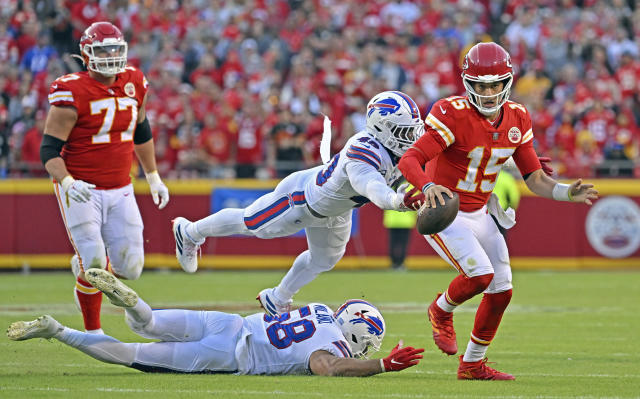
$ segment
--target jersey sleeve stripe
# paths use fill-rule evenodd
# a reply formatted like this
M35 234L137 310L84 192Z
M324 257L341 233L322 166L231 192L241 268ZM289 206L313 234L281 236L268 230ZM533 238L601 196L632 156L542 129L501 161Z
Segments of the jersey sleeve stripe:
M52 104L58 102L74 102L73 98L71 97L59 97L61 98L49 99L49 103Z
M452 145L455 141L455 137L449 128L431 114L430 113L427 117L425 122L431 127L438 132L447 145L448 146Z
M48 97L49 99L58 97L59 96L64 96L73 97L73 95L71 91L58 91L48 95Z
M377 170L379 169L379 165L378 165L373 161L369 158L361 154L351 153L352 152L347 152L347 157L353 159L361 161L369 164L375 168Z
M341 344L348 354L349 357L353 357L353 355L348 344L344 341L340 340L341 341L337 341Z
M349 149L350 150L363 153L372 157L379 163L383 163L382 162L378 155L371 151L365 148L353 145L351 145Z
M521 143L523 144L533 139L533 133L532 129L529 129L524 135Z
M333 341L332 344L336 346L338 349L343 355L344 358L349 357L347 353L345 352L344 348L340 345L340 341Z

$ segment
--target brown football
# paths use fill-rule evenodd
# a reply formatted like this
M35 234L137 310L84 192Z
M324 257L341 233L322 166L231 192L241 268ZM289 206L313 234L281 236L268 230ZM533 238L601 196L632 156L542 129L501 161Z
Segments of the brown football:
M451 224L457 215L459 208L459 198L457 193L453 192L453 198L450 198L446 193L442 195L446 205L441 205L439 201L436 198L436 208L422 206L417 212L417 221L416 226L419 233L423 235L428 235L435 234L443 230Z

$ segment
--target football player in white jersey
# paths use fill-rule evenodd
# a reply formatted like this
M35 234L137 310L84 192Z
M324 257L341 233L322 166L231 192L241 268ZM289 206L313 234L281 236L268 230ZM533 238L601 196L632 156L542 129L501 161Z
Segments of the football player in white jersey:
M379 350L386 328L384 320L377 308L364 300L349 300L334 313L327 305L313 303L276 317L261 313L245 317L214 311L200 311L173 309L152 310L135 292L107 271L100 269L90 269L85 273L90 283L104 293L113 304L124 308L126 321L133 331L144 338L161 340L153 343L124 343L106 335L90 334L65 327L47 314L29 322L21 321L12 323L7 332L9 338L17 341L35 338L54 338L100 361L122 365L148 372L261 374L267 375L310 374L337 376L367 376L390 371L399 371L418 364L424 350L402 346L402 340L385 359L366 359L366 355Z
M197 270L197 250L207 237L218 237L239 234L267 238L284 237L305 229L309 248L296 258L292 267L277 287L262 290L257 297L267 314L274 315L288 311L294 294L322 272L331 270L342 257L350 236L352 209L372 201L378 208L403 211L418 209L424 197L421 193L413 196L418 190L406 192L404 185L395 190L390 187L402 177L396 166L399 158L425 131L417 104L407 95L398 91L387 91L378 94L369 101L366 112L366 129L350 138L342 150L324 165L296 172L283 179L272 192L261 197L245 209L228 208L193 223L179 216L173 223L177 257L183 269L191 273Z

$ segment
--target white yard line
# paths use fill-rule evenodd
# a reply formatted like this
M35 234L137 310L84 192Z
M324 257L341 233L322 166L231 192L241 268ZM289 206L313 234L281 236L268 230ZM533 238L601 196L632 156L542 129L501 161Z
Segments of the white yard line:
M269 395L311 397L324 397L328 394L324 392L296 391L286 391L274 390L270 391L262 390L199 390L179 389L173 390L149 389L109 388L97 387L93 389L82 389L74 388L72 392L101 392L117 394L146 393L168 394L211 395L243 395L261 397L265 397ZM491 394L483 395L479 394L469 395L462 395L456 394L446 395L440 395L431 393L425 394L418 394L388 393L380 394L359 392L357 393L343 393L338 395L332 394L332 397L338 397L351 398L355 397L370 398L414 398L471 399L483 398L496 399L622 399L639 398L636 396L605 396L583 395L574 396L554 395L499 395ZM42 391L71 392L71 389L43 387L0 387L0 391Z

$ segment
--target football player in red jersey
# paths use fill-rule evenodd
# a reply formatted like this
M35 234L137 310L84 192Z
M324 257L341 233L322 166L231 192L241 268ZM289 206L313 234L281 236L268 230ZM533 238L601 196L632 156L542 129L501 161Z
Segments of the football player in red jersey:
M90 332L102 333L100 322L101 293L85 280L84 270L90 268L107 268L120 277L137 280L144 265L143 240L143 223L133 193L130 175L134 152L141 164L149 183L154 202L162 209L169 200L168 190L157 174L153 139L145 111L148 85L142 72L127 65L127 44L120 30L110 22L96 22L86 29L80 41L80 53L87 70L62 76L51 84L48 100L51 106L46 121L40 152L42 162L54 181L54 188L63 220L76 255L72 259L72 266L77 279L74 292L84 319L85 329Z
M436 345L449 356L458 352L452 313L456 307L480 293L485 293L476 313L474 326L466 351L460 357L458 379L511 380L515 377L486 366L485 356L488 346L494 337L512 294L511 271L506 243L488 212L492 213L507 228L515 222L493 205L492 193L497 173L508 158L513 157L529 189L537 195L557 200L591 204L598 195L592 184L583 184L581 178L570 185L558 183L544 173L532 144L533 135L530 114L524 106L508 100L513 78L510 56L502 47L494 43L480 43L471 48L465 58L462 76L467 95L444 98L435 103L426 119L426 132L401 158L398 167L410 183L424 192L427 204L443 203L443 196L455 191L460 197L460 210L454 222L442 232L425 237L434 250L460 273L450 284L445 293L436 297L427 311Z

